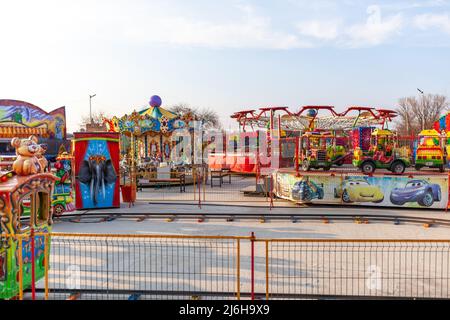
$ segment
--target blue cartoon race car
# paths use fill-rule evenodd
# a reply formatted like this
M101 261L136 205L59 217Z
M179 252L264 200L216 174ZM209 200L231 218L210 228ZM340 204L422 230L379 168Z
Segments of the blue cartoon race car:
M292 191L292 199L300 201L310 201L314 199L323 199L324 195L323 184L318 185L308 179L307 179L296 182L293 186Z
M431 207L435 202L439 202L442 198L441 187L437 184L430 184L424 180L410 180L404 188L394 188L391 193L390 200L392 204L401 206L408 202L417 202L421 206L427 207Z

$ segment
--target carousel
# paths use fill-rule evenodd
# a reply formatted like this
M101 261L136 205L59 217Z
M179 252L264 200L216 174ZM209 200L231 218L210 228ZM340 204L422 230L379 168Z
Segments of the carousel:
M172 152L177 148L183 148L182 139L188 134L192 142L194 116L189 113L181 117L161 107L162 99L158 96L152 96L149 102L149 108L139 111L134 111L119 118L104 119L107 131L120 133L121 170L122 186L133 185L137 184L138 188L145 186L176 185L183 186L180 190L184 191L185 179L188 170L192 171L192 164L188 155L190 150L177 150L180 152ZM195 180L191 177L186 179L191 181Z
M151 161L166 162L171 162L171 152L176 144L176 140L172 139L172 135L177 131L181 131L189 128L189 124L192 120L189 115L182 118L175 114L161 107L162 101L159 96L153 96L149 103L150 107L140 111L134 111L130 114L126 114L120 118L116 117L109 119L104 119L108 132L119 132L121 135L121 155L129 158L137 160L138 163Z

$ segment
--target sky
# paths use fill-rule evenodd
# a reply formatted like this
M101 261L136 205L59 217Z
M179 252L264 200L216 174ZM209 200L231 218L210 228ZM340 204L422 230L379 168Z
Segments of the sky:
M288 106L295 112L301 105L333 105L340 111L353 104L383 108L395 108L400 97L418 95L417 87L427 93L450 95L450 0L373 1L339 0L223 0L219 1L201 0L84 0L72 1L58 0L20 1L0 0L0 99L14 99L30 102L48 111L65 105L69 132L78 130L81 117L89 114L89 94L98 94L92 101L93 110L119 116L145 107L153 94L161 95L165 107L184 102L194 107L215 109L219 114L226 129L237 127L229 115L236 111L271 106Z

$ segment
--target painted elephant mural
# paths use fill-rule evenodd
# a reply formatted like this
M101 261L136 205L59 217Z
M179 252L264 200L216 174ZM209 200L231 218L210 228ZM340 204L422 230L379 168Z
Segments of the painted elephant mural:
M90 156L88 161L84 160L81 164L79 174L79 181L84 184L89 186L90 196L94 204L94 205L98 205L99 197L106 198L106 186L115 183L117 178L117 175L111 160L107 160L104 156L97 155L93 156Z
M77 210L89 209L112 208L116 208L120 207L119 159L120 158L119 147L119 133L113 133L97 132L95 133L74 133L74 140L75 144L74 149L75 189L75 202Z

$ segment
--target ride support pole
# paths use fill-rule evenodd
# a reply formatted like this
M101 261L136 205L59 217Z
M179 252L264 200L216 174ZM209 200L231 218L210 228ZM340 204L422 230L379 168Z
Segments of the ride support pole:
M199 169L198 176L198 194L199 196L198 205L201 210L201 182L200 171Z
M449 181L448 192L449 195L448 198L446 209L446 211L445 209L446 213L448 212L450 205L450 171L448 174L448 180L446 181Z
M266 300L269 300L269 242L267 239L265 242L265 247L266 265L266 271L265 269L266 275Z
M202 171L203 173L203 202L207 201L206 200L206 185L207 181L206 181L208 174L208 168L203 167Z
M255 300L255 286L254 288L255 282L255 264L254 266L255 260L255 254L254 250L255 240L255 235L253 231L251 234L251 299L252 301Z
M299 137L296 137L295 140L295 155L294 159L295 163L294 162L296 174L297 178L299 175Z
M32 296L32 300L35 300L36 288L35 287L35 239L34 228L31 228L31 234L30 232L31 240L31 286Z
M19 300L23 300L23 257L22 253L23 247L23 239L21 234L19 234L18 237L18 254L19 274Z
M236 281L237 281L236 285L237 293L236 291L237 300L240 300L241 296L241 291L240 284L241 286L240 273L240 264L241 266L240 257L241 253L240 246L240 239L237 239L237 245L236 262L236 266L237 274Z
M273 182L273 175L272 177L268 177L268 182L270 193L270 209L271 211L273 207L274 209L274 200L273 187L274 189Z
M193 184L193 188L194 202L196 199L196 184L197 172L195 168L195 166L193 166L192 169Z
M44 256L45 266L44 264L45 270L45 300L48 300L49 296L49 258L50 260L49 251L49 235L47 234L45 234L44 239L45 240L44 245Z

